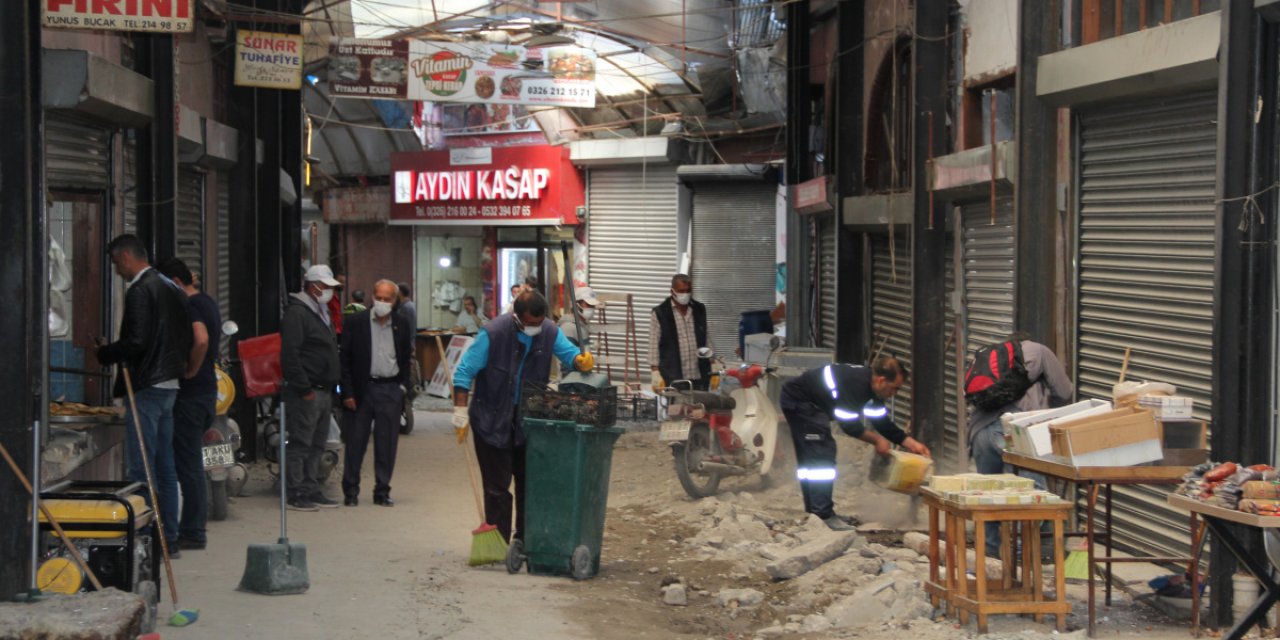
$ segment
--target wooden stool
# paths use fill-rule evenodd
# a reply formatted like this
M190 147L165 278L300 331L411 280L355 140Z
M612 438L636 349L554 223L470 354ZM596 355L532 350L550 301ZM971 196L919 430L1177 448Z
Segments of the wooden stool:
M1064 573L1063 527L1071 507L1070 503L1018 505L964 505L944 500L936 492L922 490L925 504L929 507L929 577L924 587L936 609L945 601L948 615L957 615L962 624L967 624L970 613L976 615L979 633L987 633L987 615L1008 613L1034 616L1036 622L1042 622L1045 614L1056 615L1056 629L1063 632L1071 604L1066 600ZM1046 600L1042 585L1043 580L1039 526L1042 521L1054 522L1055 594L1054 600ZM996 580L988 580L986 575L985 526L986 522L1000 522L1002 530L1001 554L1003 562L1002 577ZM975 579L967 576L966 524L969 520L975 524ZM1014 540L1022 538L1022 574L1018 576ZM940 524L945 526L946 541L945 558L940 555Z

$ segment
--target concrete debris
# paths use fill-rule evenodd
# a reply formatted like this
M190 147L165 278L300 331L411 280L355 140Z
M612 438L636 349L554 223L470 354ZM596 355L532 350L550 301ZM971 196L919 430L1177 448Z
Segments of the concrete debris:
M828 530L826 535L815 539L785 552L781 558L768 564L765 569L776 580L786 580L800 576L842 555L858 536L855 532L834 532Z
M764 601L764 593L753 589L722 589L717 595L717 601L720 606L728 608L734 607L747 608L755 606Z
M675 606L686 606L688 602L686 587L680 583L675 583L669 585L663 589L663 602L668 605Z
M788 632L784 626L780 625L775 625L761 629L756 632L756 636L768 637L782 635Z
M906 547L923 556L927 558L929 543L929 538L927 534L916 532L908 532L903 537L903 542ZM1002 575L1002 564L1000 560L988 557L986 561L986 576L990 579L999 579ZM971 548L966 550L966 566L972 570L976 563L976 554ZM946 551L946 541L939 541L939 557L945 557Z
M829 629L831 625L830 621L825 616L814 614L806 616L802 622L802 627L805 632L817 632Z
M33 603L0 603L0 638L55 638L69 640L131 640L141 633L147 607L144 599L134 594L109 587L100 591L52 597Z

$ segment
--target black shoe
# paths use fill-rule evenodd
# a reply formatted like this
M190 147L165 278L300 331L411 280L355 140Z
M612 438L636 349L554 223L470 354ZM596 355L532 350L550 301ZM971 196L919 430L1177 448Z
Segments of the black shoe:
M857 528L850 524L844 519L836 515L833 515L823 520L823 521L829 529L839 532L851 531L855 531Z
M394 500L387 496L374 496L374 503L380 506L393 507L395 504Z
M339 503L336 501L328 498L320 493L318 493L313 495L308 499L319 508L335 508L339 507Z
M168 554L170 560L177 559L181 558L181 553L178 541L167 542Z
M176 548L186 550L205 550L207 543L190 538L180 537L177 539Z
M354 507L359 505L359 501L357 496L346 496L344 499L344 505L348 507Z
M294 498L287 501L289 510L311 512L318 511L319 507L309 499L305 498Z

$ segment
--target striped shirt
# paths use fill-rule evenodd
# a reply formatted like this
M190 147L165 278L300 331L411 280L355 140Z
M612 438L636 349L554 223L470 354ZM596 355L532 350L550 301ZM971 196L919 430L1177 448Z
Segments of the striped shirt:
M686 307L683 314L673 303L672 307L679 348L681 369L683 374L682 379L693 380L701 380L701 374L699 368L697 351L698 347L694 322L694 315L691 308ZM662 335L662 326L655 312L651 312L650 325L649 360L651 367L657 367L659 362L659 345ZM708 336L708 347L710 347L710 337ZM673 381L665 381L669 384Z

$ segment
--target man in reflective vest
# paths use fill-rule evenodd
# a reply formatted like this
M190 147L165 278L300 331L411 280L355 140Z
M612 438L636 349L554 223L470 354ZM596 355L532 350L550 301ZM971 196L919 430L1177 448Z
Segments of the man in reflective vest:
M784 384L781 391L780 405L789 425L797 457L797 476L800 482L806 512L819 516L832 530L842 531L854 528L834 512L833 491L836 476L836 445L828 422L834 420L846 434L874 445L877 454L889 456L891 442L919 455L930 456L929 449L895 425L883 402L893 397L908 379L908 372L895 357L880 357L870 367L836 363L812 369ZM861 422L865 419L875 429L866 429Z

